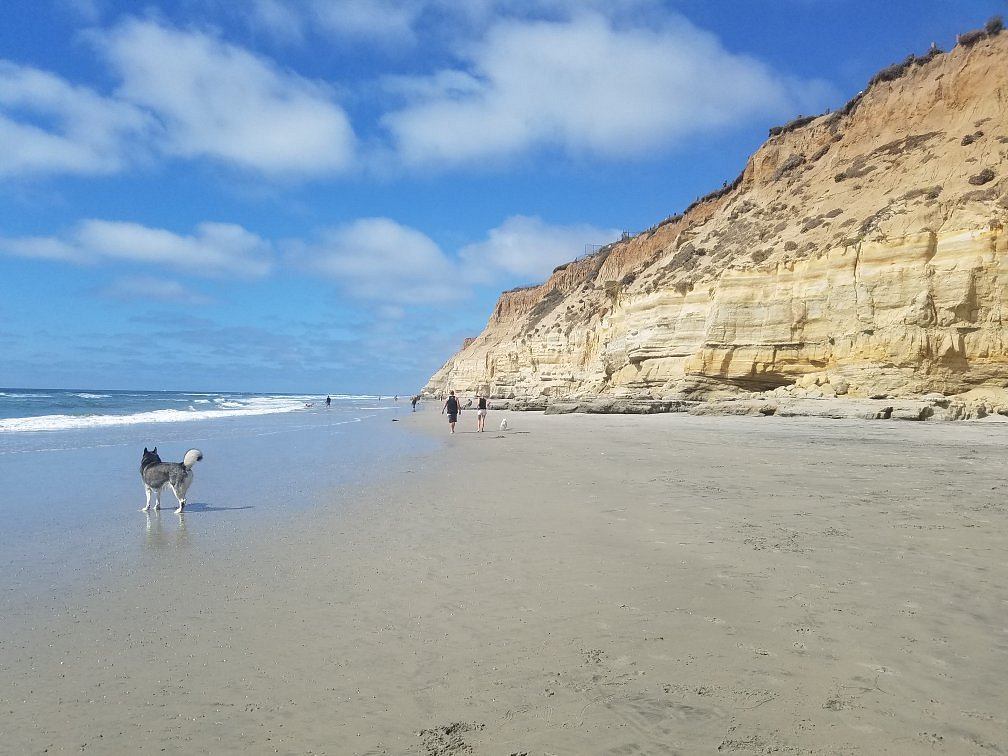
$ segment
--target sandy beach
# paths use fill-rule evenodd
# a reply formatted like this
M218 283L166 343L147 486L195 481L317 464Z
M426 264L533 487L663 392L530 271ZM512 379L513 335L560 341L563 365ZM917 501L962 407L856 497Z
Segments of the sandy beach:
M377 474L328 494L327 504L239 530L222 526L251 516L249 511L222 506L224 473L198 478L193 491L205 505L180 518L168 510L152 518L126 507L120 517L143 547L67 588L55 576L33 591L5 586L0 644L0 750L10 753L327 754L828 754L1008 754L1008 484L1004 475L1008 424L863 422L802 419L508 414L509 430L498 431L502 412L491 411L485 433L475 434L475 412L464 412L454 437L434 404L398 416L397 431L438 441L432 448L395 456ZM262 461L253 459L227 476L250 475Z

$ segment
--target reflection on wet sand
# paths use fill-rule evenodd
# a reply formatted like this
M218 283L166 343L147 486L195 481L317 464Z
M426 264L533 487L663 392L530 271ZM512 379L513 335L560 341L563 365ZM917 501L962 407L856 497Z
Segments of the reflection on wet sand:
M190 544L189 534L186 525L185 513L164 513L164 521L160 511L146 512L145 545L148 549L158 550L170 548L178 549L189 548ZM177 519L177 526L173 527L168 521Z

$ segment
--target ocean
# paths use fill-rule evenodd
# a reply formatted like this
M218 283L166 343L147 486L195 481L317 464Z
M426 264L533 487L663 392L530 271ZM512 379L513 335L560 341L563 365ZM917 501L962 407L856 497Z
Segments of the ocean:
M154 423L168 423L296 412L324 405L325 397L313 395L202 392L33 389L0 389L0 433L15 431L56 431ZM396 401L391 397L338 395L334 397L336 411L382 410L395 409Z
M440 443L398 421L412 413L409 398L333 395L331 408L317 395L208 392L0 389L0 518L0 563L8 598L69 590L94 572L129 570L149 559L152 548L171 555L175 565L226 553L277 529L292 517L331 515L361 499L375 476L406 474ZM177 504L169 488L163 491L161 513L144 514L145 494L138 472L142 449L156 447L165 461L180 461L189 447L203 450L182 516L173 514Z

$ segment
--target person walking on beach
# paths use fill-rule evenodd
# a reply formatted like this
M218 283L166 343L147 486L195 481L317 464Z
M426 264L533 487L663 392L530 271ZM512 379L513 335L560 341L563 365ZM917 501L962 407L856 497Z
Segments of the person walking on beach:
M445 402L442 410L442 414L447 414L452 435L455 431L455 425L461 408L453 390L450 390L448 399Z
M484 432L485 420L487 412L487 398L481 394L477 394L477 432Z
M419 396L413 396L411 400L413 413L414 412L415 412Z
M331 405L331 396L328 396L328 394L325 401L327 407L328 409Z

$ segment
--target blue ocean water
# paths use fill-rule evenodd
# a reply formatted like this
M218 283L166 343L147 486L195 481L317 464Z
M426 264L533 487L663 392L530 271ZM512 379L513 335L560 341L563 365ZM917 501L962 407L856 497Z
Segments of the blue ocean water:
M161 423L294 412L324 404L325 397L314 395L149 391L121 391L10 389L0 389L0 433L7 431L42 431L75 429L144 423ZM337 408L350 409L378 403L379 397L339 395L335 398ZM390 406L388 397L385 407Z

